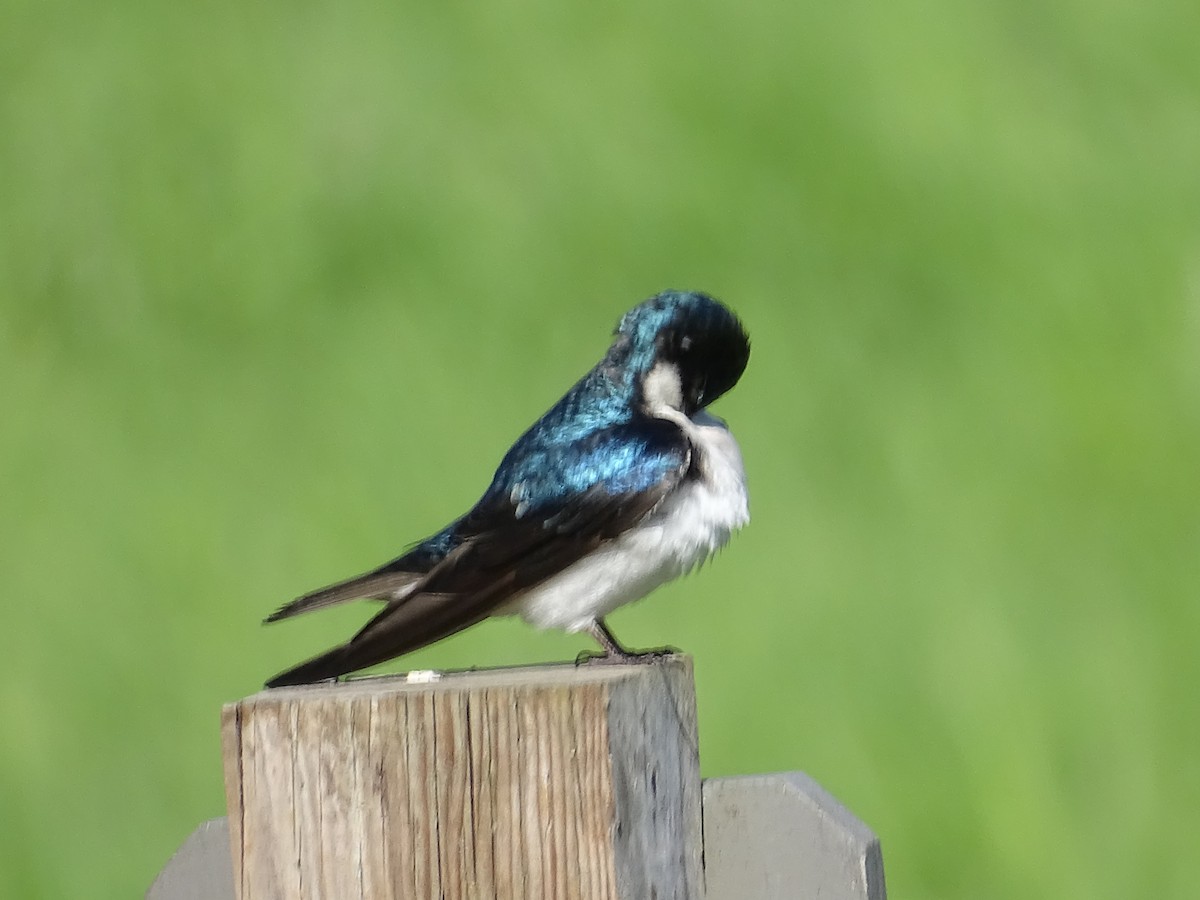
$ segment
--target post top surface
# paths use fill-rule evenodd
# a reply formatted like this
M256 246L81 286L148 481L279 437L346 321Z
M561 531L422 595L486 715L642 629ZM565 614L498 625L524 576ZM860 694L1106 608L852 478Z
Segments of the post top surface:
M421 670L405 673L362 676L343 681L264 689L244 699L250 701L270 700L275 701L313 699L350 699L354 697L485 689L490 688L572 687L612 683L660 675L691 676L693 665L691 655L673 654L648 663L579 665L569 662L498 668L458 670Z

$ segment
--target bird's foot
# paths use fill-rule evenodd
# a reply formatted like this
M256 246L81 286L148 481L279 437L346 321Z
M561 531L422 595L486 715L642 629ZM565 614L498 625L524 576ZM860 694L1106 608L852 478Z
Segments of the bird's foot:
M576 666L633 665L655 664L661 661L680 654L681 650L670 646L639 651L627 651L598 653L586 651L579 653L575 661Z

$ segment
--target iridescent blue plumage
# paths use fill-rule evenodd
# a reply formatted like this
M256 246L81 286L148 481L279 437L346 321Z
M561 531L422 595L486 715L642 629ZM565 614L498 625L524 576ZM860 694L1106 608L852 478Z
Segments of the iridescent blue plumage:
M648 490L666 477L680 474L688 462L688 447L676 435L661 429L637 429L626 423L602 428L568 444L549 442L532 437L517 455L510 454L497 473L484 499L507 497L513 504L518 518L558 506L565 498L598 488L612 495Z

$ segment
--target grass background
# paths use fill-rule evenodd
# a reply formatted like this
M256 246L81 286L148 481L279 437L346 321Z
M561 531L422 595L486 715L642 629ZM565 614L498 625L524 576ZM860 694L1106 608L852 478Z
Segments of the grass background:
M0 897L136 897L198 821L222 813L217 711L282 667L342 637L364 617L361 606L263 630L259 618L292 595L384 560L473 502L508 443L598 357L620 312L664 286L707 289L739 310L755 342L746 378L717 408L740 437L752 481L754 524L706 571L614 617L616 633L633 645L678 644L696 655L705 773L806 769L881 834L891 895L898 898L1188 897L1200 820L1198 398L1200 334L1200 6L1179 2L791 4L677 3L167 3L8 2L0 8L0 637ZM405 668L570 659L587 642L500 621L407 658Z

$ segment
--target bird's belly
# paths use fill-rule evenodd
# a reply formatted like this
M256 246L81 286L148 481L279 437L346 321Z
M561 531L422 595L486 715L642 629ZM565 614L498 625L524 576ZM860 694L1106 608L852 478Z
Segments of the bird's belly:
M652 514L639 525L507 604L500 614L517 614L536 627L578 631L623 605L641 598L661 585L690 571L726 544L733 533L749 521L744 471L738 445L722 424L698 426L692 438L701 446L704 462L701 476L685 482Z

